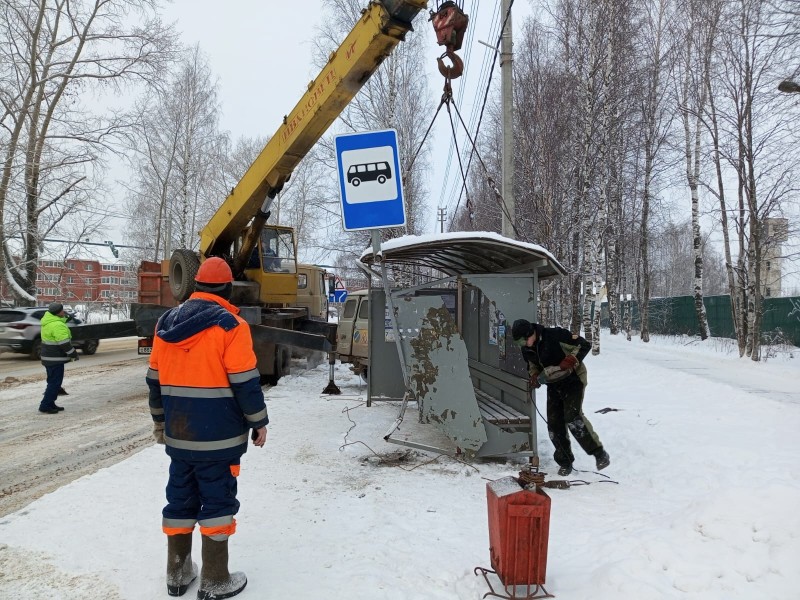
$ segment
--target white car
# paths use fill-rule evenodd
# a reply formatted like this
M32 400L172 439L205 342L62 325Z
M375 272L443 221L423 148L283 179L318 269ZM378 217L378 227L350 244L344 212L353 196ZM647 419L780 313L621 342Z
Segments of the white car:
M47 311L47 307L17 307L0 309L0 352L7 351L28 354L32 360L41 360L41 319ZM92 355L98 350L99 340L95 339L82 340L73 338L72 345L87 355ZM71 313L67 313L67 325L71 327L83 323Z

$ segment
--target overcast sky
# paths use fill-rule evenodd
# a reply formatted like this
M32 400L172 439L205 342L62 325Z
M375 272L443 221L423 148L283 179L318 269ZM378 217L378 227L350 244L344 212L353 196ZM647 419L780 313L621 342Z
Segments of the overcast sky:
M322 0L296 0L284 3L255 0L238 0L228 5L231 9L223 9L217 0L176 0L165 7L165 18L176 23L186 46L199 43L219 81L219 95L222 106L221 128L230 132L234 140L242 136L271 135L276 131L284 115L290 112L318 72L312 65L313 42L322 23ZM475 104L482 100L485 83L479 81L484 59L492 51L478 41L489 42L490 28L499 19L500 1L464 0L464 10L469 15L471 32L459 54L466 59L466 75L453 84L455 98L464 93L460 111L467 122ZM442 194L451 135L446 113L441 112L433 132L434 141L430 187L431 206L426 215L426 232L432 232L436 224L436 208ZM433 107L440 101L443 80L436 67L436 57L440 55L431 24L424 20L412 35L423 35L429 41L427 66ZM514 29L518 30L525 16L531 12L528 0L517 0L513 6ZM458 170L454 160L445 197L455 183ZM499 84L499 64L492 79ZM458 147L465 147L463 138Z

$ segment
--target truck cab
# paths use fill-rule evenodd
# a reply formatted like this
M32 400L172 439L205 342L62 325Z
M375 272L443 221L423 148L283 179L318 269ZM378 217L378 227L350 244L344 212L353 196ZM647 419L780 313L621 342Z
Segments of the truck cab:
M328 291L326 286L327 274L326 270L316 265L300 263L297 268L297 306L304 307L308 310L309 318L317 320L327 321L329 305L328 300Z

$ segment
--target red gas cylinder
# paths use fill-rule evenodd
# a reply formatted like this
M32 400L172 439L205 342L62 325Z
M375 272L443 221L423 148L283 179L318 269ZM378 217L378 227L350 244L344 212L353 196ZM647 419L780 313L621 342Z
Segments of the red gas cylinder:
M488 515L491 565L505 586L520 585L543 585L545 581L548 543L551 498L539 487L534 491L524 489L514 477L506 477L487 484Z

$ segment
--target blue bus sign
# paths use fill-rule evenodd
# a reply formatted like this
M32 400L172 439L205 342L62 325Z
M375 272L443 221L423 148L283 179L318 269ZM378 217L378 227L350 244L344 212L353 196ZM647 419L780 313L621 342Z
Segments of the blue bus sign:
M388 130L340 135L335 137L335 145L342 211L343 227L347 231L403 226L406 222L396 130Z

